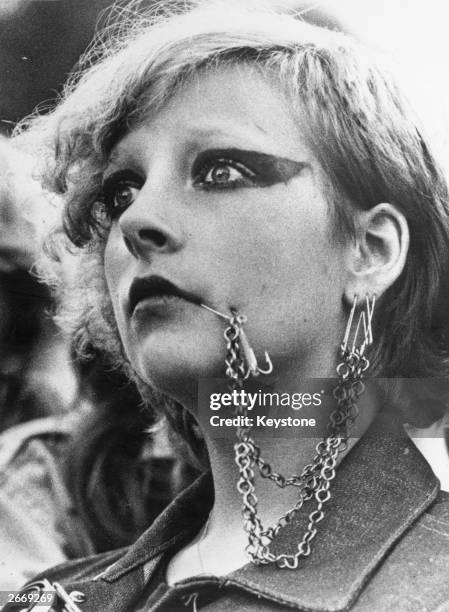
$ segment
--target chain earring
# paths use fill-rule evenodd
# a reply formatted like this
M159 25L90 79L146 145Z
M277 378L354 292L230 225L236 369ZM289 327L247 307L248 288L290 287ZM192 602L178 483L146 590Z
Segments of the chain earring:
M340 349L342 361L337 365L338 384L333 393L338 405L331 414L328 426L329 435L318 443L312 460L300 473L286 477L273 471L269 463L261 457L260 449L251 436L251 427L238 427L236 432L235 457L239 472L237 488L242 497L242 507L243 525L248 537L246 551L254 564L259 565L274 563L280 568L296 569L301 559L310 555L312 542L318 531L317 525L324 517L324 506L331 496L330 484L335 476L338 456L347 448L350 429L357 415L357 398L364 392L363 376L370 364L364 352L372 343L372 323L375 301L375 295L370 299L366 297L365 308L360 315L350 343L358 296L355 296ZM254 354L242 327L248 319L233 309L229 317L207 306L201 305L230 323L223 334L226 340L226 375L230 382L230 390L241 389L245 380L252 372L251 363ZM279 487L296 486L299 492L299 500L274 525L265 529L258 513L258 502L254 482L256 469L262 477L270 480ZM271 542L282 527L288 524L309 500L315 507L309 514L307 527L293 554L273 554L270 549ZM241 404L237 409L237 415L247 416L247 407ZM271 373L273 366L266 352L267 373ZM257 367L257 374L265 372Z
M243 354L239 362L238 368L243 375L244 380L248 379L250 376L257 377L261 374L267 375L273 372L273 366L268 351L264 353L266 364L265 369L261 368L258 363L255 353L250 344L242 325L247 322L247 317L237 313L236 309L231 309L232 316L226 315L204 304L200 304L201 307L224 319L229 321L230 325L225 332L225 339L230 343L230 360L236 359L237 351L240 355L240 349ZM226 361L227 368L226 373L230 378L235 378L235 374L232 369L232 366Z
M337 403L337 409L331 416L331 425L335 431L341 428L341 435L347 439L350 428L358 415L358 409L357 400L365 390L365 386L362 380L370 364L365 354L366 349L373 343L372 322L376 298L375 293L371 298L367 294L354 331L353 326L354 318L358 303L358 296L354 295L353 303L348 320L343 341L340 347L340 353L341 361L336 368L338 379L338 384L333 393Z

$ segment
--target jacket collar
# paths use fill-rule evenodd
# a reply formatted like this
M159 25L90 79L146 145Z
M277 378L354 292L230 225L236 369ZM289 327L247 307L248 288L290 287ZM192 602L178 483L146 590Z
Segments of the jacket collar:
M226 583L287 606L312 611L336 612L345 609L355 600L370 576L394 544L435 499L439 489L438 482L428 465L398 424L389 417L377 421L343 460L331 485L332 498L325 506L325 517L320 523L310 557L303 560L297 570L281 570L272 565L257 567L249 564L225 576ZM207 516L212 504L212 487L210 475L204 475L175 500L129 552L102 575L102 579L112 582L138 565L146 564L146 578L151 577L151 573L164 551L177 547L196 533ZM273 543L273 551L293 553L306 528L309 510L295 517L291 523L281 530ZM180 588L196 583L201 579L188 579L177 584Z

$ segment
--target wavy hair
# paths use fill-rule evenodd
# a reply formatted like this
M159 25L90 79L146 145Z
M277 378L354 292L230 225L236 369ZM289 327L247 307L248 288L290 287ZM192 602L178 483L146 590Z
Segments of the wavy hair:
M219 1L197 2L159 2L155 10L134 16L114 29L111 25L82 60L78 71L68 83L59 104L49 116L28 120L25 138L37 140L39 154L45 162L42 175L47 189L63 196L62 229L52 237L52 256L68 249L77 266L71 280L61 285L54 263L46 269L47 277L62 293L59 321L77 340L80 350L91 344L108 355L111 360L136 378L122 350L104 278L103 255L108 225L100 199L102 175L112 148L124 134L153 116L191 79L203 71L213 71L229 65L249 65L284 92L305 138L327 174L336 237L351 241L354 233L352 209L368 209L381 202L390 202L404 214L410 227L410 247L403 273L382 298L376 312L376 346L373 357L376 374L386 377L448 377L449 310L447 306L447 284L449 280L449 214L447 186L412 113L383 64L361 45L342 33L313 26L282 10L269 9L265 5ZM149 390L140 384L144 396L154 400Z

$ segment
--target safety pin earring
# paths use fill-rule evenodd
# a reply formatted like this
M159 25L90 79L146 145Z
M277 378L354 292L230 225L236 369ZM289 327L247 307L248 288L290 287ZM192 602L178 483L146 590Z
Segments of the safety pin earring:
M371 345L373 341L372 328L372 321L376 297L374 293L371 299L366 294L365 301L365 309L360 313L356 328L355 328L351 350L352 354L357 350L360 356L363 355L367 347ZM358 296L354 295L353 303L348 320L342 345L342 352L345 353L348 348L349 337L351 332L354 316L358 301ZM357 346L358 337L360 332L361 326L363 326L363 332L364 336L360 346Z
M266 368L261 368L259 365L254 351L250 345L243 326L247 319L244 315L239 315L236 311L232 310L232 316L226 315L204 304L200 304L200 306L218 316L228 321L237 328L242 350L247 368L243 379L247 380L251 374L254 378L261 374L266 375L270 374L273 370L273 365L267 350L264 354L266 363Z

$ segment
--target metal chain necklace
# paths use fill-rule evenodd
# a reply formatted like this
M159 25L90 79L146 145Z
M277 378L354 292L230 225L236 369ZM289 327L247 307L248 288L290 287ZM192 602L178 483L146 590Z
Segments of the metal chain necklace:
M234 446L235 458L239 471L237 487L243 502L242 511L245 530L248 536L247 552L252 562L258 565L274 563L281 568L296 569L301 558L311 554L311 544L318 531L317 525L324 517L324 505L331 498L330 484L335 476L337 457L346 449L350 430L358 414L357 400L364 390L363 376L369 365L364 351L372 343L371 321L374 307L375 297L370 302L366 297L366 311L361 313L355 332L352 348L348 343L357 302L355 296L344 339L340 348L342 361L337 368L339 382L333 393L337 406L330 416L327 436L317 444L315 455L310 463L300 473L286 477L274 471L270 465L261 455L260 449L251 436L251 427L238 427L237 432L237 442ZM214 311L230 321L224 333L226 344L226 374L230 381L231 390L240 390L249 374L258 375L272 370L270 358L265 353L269 368L265 371L258 368L254 353L250 347L243 329L247 318L233 310L231 318ZM256 468L261 477L271 480L279 487L296 486L299 491L299 500L272 526L264 529L258 511L258 502L254 482ZM271 552L270 545L279 530L290 522L300 509L309 501L316 507L308 515L308 525L295 553L277 555ZM237 415L247 416L246 406L239 405ZM356 346L362 323L364 330L363 342Z

